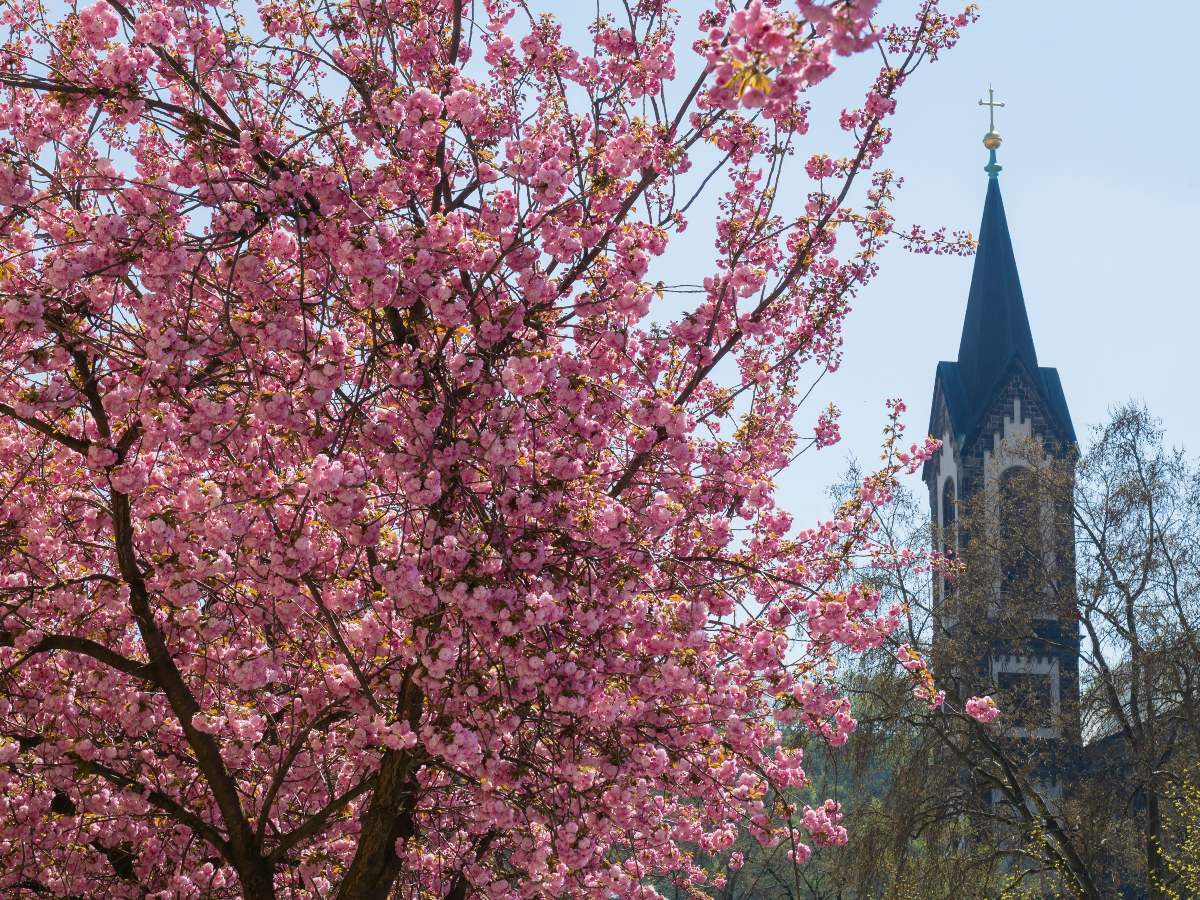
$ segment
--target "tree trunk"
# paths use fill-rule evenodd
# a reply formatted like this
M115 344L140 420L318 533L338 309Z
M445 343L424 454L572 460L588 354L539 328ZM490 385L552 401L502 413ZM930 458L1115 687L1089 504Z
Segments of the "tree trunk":
M1146 789L1147 794L1145 847L1149 897L1154 898L1165 897L1164 887L1169 876L1162 853L1161 839L1162 831L1162 822L1159 797L1152 780L1148 781Z
M363 814L358 847L354 858L338 890L337 900L386 900L401 868L401 862L395 851L396 840L410 838L415 832L414 812L417 796L416 765L410 752L392 750L385 755L380 767L377 784L368 807Z
M265 860L260 858L238 867L239 878L245 900L275 900L276 895L275 891L273 866Z

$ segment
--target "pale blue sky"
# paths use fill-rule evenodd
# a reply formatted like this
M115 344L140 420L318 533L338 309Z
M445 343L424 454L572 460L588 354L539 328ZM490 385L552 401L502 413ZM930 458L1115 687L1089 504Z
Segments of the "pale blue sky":
M1040 364L1059 368L1077 432L1083 441L1111 406L1133 397L1143 400L1164 420L1170 441L1200 450L1200 311L1195 274L1200 142L1200 93L1194 73L1200 4L1186 0L1153 4L1051 0L989 0L956 48L904 86L885 163L905 177L905 185L893 208L899 222L978 229L986 185L985 110L976 106L991 81L1007 108L997 111L997 127L1003 136L1001 184ZM910 437L924 436L936 362L955 358L972 266L971 258L914 256L892 247L878 277L860 296L847 324L844 364L818 386L802 419L807 425L830 400L844 409L841 444L805 454L781 480L786 505L803 525L827 514L826 487L844 470L850 453L869 465L877 456L885 398L898 395L909 404ZM794 165L814 151L846 152L834 120L841 107L858 105L879 57L859 57L814 94L813 128ZM691 227L665 264L667 281L697 281L712 233L694 209ZM575 30L595 14L593 3L544 2ZM885 0L882 13L915 7L915 0ZM679 2L689 28L698 4ZM685 49L686 69L693 72L693 56Z
M991 0L956 49L905 87L887 160L907 181L895 207L899 219L978 229L986 183L986 152L979 142L986 128L986 111L975 106L990 81L1007 107L997 111L997 127L1003 136L1001 185L1040 364L1058 367L1080 440L1117 402L1139 398L1164 420L1169 440L1200 451L1200 293L1196 280L1200 133L1195 63L1200 4L1183 0L1160 4ZM824 508L821 484L837 474L848 452L871 461L883 398L898 394L910 404L911 434L926 428L935 363L955 358L973 260L914 256L896 251L885 261L880 275L861 296L847 325L846 356L842 369L819 387L845 410L842 444L806 458L787 480L787 499L802 520Z

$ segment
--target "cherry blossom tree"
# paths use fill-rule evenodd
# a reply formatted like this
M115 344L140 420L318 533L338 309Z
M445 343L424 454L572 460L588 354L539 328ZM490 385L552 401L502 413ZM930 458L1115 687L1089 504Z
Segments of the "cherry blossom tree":
M803 863L813 847L845 840L836 802L798 810L769 798L805 781L801 753L780 748L780 725L797 724L839 745L855 725L831 659L879 645L900 620L869 590L831 588L858 558L890 552L872 531L873 511L932 448L901 443L900 403L889 413L882 464L833 520L799 531L776 502L773 478L804 448L837 439L835 412L801 418L805 382L839 363L842 321L892 234L918 251L965 250L964 236L895 228L889 209L897 179L880 165L901 84L952 44L975 12L945 13L931 0L899 25L874 20L873 0L718 1L684 19L663 0L616 3L573 46L561 23L517 0L100 0L88 6L3 0L0 106L0 886L5 895L146 897L652 897L662 879L702 890L707 876L691 852L723 853L744 829ZM854 53L880 63L840 122L845 146L804 150L811 90ZM688 293L655 277L704 191L717 197L712 250Z

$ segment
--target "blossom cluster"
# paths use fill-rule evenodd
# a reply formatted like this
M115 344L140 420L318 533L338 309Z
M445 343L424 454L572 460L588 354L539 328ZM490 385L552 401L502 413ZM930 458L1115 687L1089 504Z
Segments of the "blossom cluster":
M964 707L967 714L977 721L983 724L989 724L999 717L1001 712L991 696L978 697L974 696L967 699Z

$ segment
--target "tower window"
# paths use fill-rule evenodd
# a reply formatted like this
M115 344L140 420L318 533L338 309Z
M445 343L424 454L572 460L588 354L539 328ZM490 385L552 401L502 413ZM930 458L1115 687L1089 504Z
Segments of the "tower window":
M1010 593L1028 594L1035 588L1034 579L1039 575L1042 561L1043 543L1040 515L1040 501L1034 471L1022 466L1015 466L1004 470L999 481L999 555L1004 590Z
M991 663L991 677L1000 694L999 701L1005 709L1005 721L1013 736L1046 738L1061 736L1062 691L1063 687L1060 675L1060 661L1056 657L1012 655L993 656Z
M997 687L1002 691L1012 711L1012 724L1025 728L1042 728L1053 726L1056 701L1052 679L1050 673L1018 672L1001 671L996 674Z
M941 510L942 520L941 525L942 551L947 559L953 559L957 552L956 505L956 493L955 484L953 478L948 478L943 485L941 497ZM948 599L953 595L953 579L942 577L943 598Z

